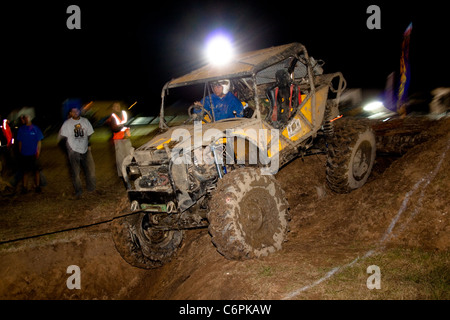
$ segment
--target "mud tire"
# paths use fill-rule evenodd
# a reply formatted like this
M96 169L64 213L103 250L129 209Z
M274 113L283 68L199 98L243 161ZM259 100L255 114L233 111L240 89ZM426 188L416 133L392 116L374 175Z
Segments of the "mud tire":
M374 164L376 152L376 143L375 136L371 128L363 124L358 123L358 121L342 121L338 120L334 130L334 136L328 147L328 155L326 169L326 175L327 183L331 190L338 193L348 193L355 189L362 187L366 182L372 170Z
M255 168L243 168L228 173L218 183L217 187L210 200L210 211L208 215L209 225L209 231L212 237L212 241L220 253L229 259L241 260L262 257L281 249L287 233L289 216L288 211L288 204L283 189L272 175L261 175L261 169Z
M117 219L112 222L112 236L117 250L125 261L134 266L145 269L150 269L160 267L164 264L170 261L177 251L183 239L183 231L176 230L166 231L156 231L150 227L146 221L149 217L144 212L130 216Z

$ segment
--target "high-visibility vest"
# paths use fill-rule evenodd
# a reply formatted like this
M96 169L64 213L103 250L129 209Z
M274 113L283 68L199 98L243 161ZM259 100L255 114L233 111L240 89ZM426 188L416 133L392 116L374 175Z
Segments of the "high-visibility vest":
M0 126L2 130L4 136L7 142L7 147L10 147L14 142L13 136L9 125L7 119L4 119L1 126ZM1 146L1 141L0 144Z
M130 128L128 127L123 126L121 130L113 133L113 140L119 140L124 139L130 137ZM122 110L122 119L118 119L120 118L114 113L112 113L112 117L113 117L115 121L118 126L124 125L127 121L127 114L125 110Z

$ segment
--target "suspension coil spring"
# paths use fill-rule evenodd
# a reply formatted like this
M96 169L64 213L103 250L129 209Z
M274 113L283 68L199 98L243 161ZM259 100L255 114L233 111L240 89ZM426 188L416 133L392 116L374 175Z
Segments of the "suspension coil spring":
M330 138L334 136L334 125L332 121L327 120L323 126L323 130L324 134L327 138Z

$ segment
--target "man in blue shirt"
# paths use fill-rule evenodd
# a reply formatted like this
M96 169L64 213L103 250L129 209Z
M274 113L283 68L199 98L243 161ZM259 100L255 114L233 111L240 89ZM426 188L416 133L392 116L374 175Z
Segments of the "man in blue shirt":
M199 102L198 101L194 102L195 106L202 107L210 113L214 121L218 121L224 119L238 117L243 117L243 108L242 104L239 100L234 94L230 92L230 80L221 80L212 84L213 94L203 99ZM194 109L194 113L199 113L202 111L199 109Z
M18 129L17 137L20 155L20 166L23 171L23 187L22 192L25 193L29 190L27 189L28 179L28 173L31 172L34 176L36 192L41 192L40 185L40 166L38 160L41 149L41 141L44 137L40 129L36 126L32 124L30 116L26 114L21 117L24 124Z

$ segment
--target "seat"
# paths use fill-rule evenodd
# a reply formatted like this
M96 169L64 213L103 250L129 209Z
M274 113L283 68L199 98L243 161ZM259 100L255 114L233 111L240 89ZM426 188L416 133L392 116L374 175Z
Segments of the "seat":
M267 95L271 105L271 118L269 119L276 128L281 128L288 122L295 110L301 102L301 97L300 88L292 81L288 72L286 69L279 69L275 75L276 81L275 85L267 90Z

